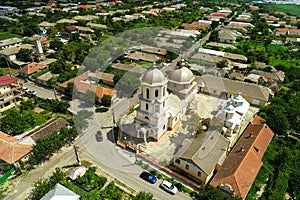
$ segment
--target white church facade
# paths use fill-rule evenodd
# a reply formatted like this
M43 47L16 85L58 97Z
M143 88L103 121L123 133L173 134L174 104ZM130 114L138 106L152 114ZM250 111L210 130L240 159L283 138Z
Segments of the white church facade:
M154 68L146 72L142 78L142 91L139 97L139 105L135 119L134 119L137 132L136 133L138 138L151 138L157 141L160 139L167 130L172 130L180 121L180 120L185 114L188 108L194 99L196 94L196 84L194 75L187 67L182 67L171 72L168 78L158 69Z

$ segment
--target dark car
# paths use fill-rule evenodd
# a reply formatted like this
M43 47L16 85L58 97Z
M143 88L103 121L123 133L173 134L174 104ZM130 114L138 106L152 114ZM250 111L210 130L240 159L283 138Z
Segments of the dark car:
M97 131L97 133L95 135L97 142L101 142L103 139L103 137L101 131Z
M156 175L155 177L153 174L152 174L148 172L144 171L143 171L140 176L141 178L153 184L157 181Z

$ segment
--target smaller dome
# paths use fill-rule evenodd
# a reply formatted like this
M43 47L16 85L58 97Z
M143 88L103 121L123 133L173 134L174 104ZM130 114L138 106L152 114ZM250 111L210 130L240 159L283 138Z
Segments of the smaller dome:
M178 83L191 83L189 82L193 81L194 77L193 73L188 68L184 67L182 67L182 68L174 70L170 75L169 78L170 80Z
M147 71L142 78L142 83L144 83L152 85L161 84L165 84L167 81L167 79L162 72L158 69L154 69Z

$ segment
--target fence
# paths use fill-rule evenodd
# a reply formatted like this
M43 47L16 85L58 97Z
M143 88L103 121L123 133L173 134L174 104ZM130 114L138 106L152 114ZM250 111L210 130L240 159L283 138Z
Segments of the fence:
M3 175L0 179L0 184L4 183L11 175L13 171L14 173L15 169L13 168L11 169Z

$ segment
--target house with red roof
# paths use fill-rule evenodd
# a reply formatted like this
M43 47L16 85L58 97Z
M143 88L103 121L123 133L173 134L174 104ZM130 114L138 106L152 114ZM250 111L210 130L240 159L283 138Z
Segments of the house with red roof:
M35 62L31 62L33 63L28 64L19 70L19 75L22 77L27 78L34 73L40 70L45 68L46 66L46 65L39 63Z
M260 117L255 117L253 121L248 126L245 130L236 144L210 183L213 186L219 189L221 196L226 197L240 197L243 199L245 199L259 171L263 164L261 160L268 146L271 141L274 134L267 124L264 124L264 120Z
M73 83L77 91L83 94L88 93L86 92L91 91L95 93L98 102L101 102L102 97L105 95L110 95L111 97L111 101L115 100L116 96L116 90L111 89L96 85L94 80L90 81L91 79L92 78L87 75L81 75L77 77L76 77L65 82L60 84L59 86L65 88L67 87L69 83Z
M15 163L26 156L32 151L33 147L32 145L20 144L17 138L11 136L1 131L0 132L0 160L7 162L9 164L13 164Z
M23 93L21 90L21 86L19 85L18 80L17 78L13 78L5 75L6 76L0 76L0 113L10 108L14 107L16 103L17 103L19 98Z

